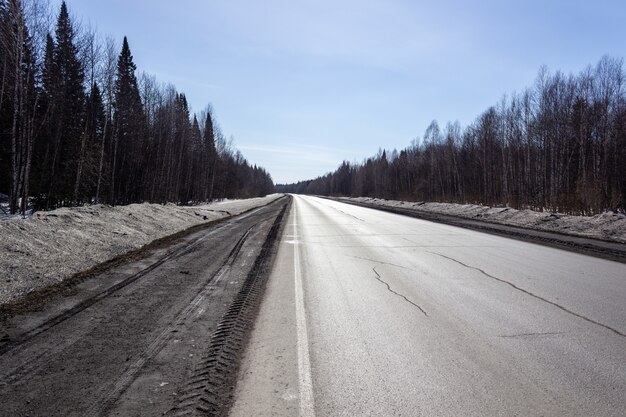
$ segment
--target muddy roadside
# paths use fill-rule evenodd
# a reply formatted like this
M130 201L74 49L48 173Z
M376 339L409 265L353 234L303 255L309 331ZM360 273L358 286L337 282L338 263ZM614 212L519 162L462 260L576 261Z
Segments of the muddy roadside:
M38 312L21 314L0 326L6 337L0 357L0 397L5 415L140 415L178 414L196 398L198 384L223 385L214 392L222 408L229 403L230 380L235 378L240 354L246 342L275 252L275 245L290 199L285 198L182 238L166 249L159 249L145 258L116 267L77 285L77 295L62 298ZM96 300L81 307L82 301ZM219 361L219 368L209 368ZM191 407L202 406L202 400Z

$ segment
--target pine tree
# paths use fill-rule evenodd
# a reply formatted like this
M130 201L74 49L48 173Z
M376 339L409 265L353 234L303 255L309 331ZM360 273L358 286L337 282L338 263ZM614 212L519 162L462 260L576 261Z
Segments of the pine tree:
M205 163L207 164L208 168L206 171L207 180L206 181L207 186L203 199L209 201L213 199L216 173L217 173L218 156L216 148L214 127L211 112L207 112L204 133L204 144L206 151L206 155L207 159Z
M46 88L52 111L51 125L52 145L48 174L49 182L46 199L46 208L73 203L75 178L79 167L81 140L84 131L85 95L83 87L84 75L83 69L78 57L78 51L75 41L75 34L65 2L62 2L57 22L55 33L56 38L52 54L52 60L50 67L46 69L44 81L49 84Z
M206 153L202 141L202 136L196 114L194 114L191 126L191 169L189 169L187 181L189 189L189 195L185 198L188 200L198 200L202 199L203 191L206 187L204 179L205 178L204 171L208 168L204 163Z
M111 184L111 203L138 201L140 197L140 191L142 184L143 160L142 143L145 132L145 117L135 73L136 67L126 37L124 37L122 49L118 59L115 86L114 109L114 131L113 162Z
M186 177L185 171L190 167L184 162L189 160L190 151L189 147L191 126L189 120L189 109L185 94L179 94L176 103L176 114L175 121L176 131L174 139L177 152L177 159L175 172L176 174L174 199L179 202L185 202L185 198L186 194L184 180Z

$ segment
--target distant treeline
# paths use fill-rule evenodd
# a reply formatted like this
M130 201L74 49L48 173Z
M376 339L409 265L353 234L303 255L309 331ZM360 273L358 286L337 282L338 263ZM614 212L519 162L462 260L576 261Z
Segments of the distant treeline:
M8 194L12 213L24 210L29 197L35 200L35 208L44 209L94 202L121 204L136 202L176 202L184 204L222 198L244 198L268 194L274 191L272 179L264 169L252 166L226 141L215 122L209 108L198 115L190 116L186 97L170 85L160 85L153 77L143 74L138 79L127 39L120 45L110 38L100 39L93 30L77 27L71 20L65 2L61 6L55 25L46 0L0 0L0 192Z
M605 56L595 67L589 67L577 75L566 75L560 72L550 73L544 67L540 70L534 86L501 101L481 114L472 124L464 129L458 123L448 123L443 131L434 120L427 129L422 140L414 140L410 146L399 152L382 150L375 156L355 165L344 161L336 171L315 179L294 184L277 186L277 191L323 195L362 196L393 199L487 204L592 215L606 209L626 209L626 108L623 61Z

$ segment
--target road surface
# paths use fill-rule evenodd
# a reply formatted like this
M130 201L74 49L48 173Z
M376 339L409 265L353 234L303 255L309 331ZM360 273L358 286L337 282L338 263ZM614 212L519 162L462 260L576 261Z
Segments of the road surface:
M312 197L295 196L277 257L241 369L231 416L612 416L626 416L626 265L552 248Z

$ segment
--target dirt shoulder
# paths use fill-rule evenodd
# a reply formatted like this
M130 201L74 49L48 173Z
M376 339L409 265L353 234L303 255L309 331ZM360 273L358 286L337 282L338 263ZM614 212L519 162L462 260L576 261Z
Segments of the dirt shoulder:
M276 194L266 197L222 202L198 206L183 207L170 204L136 204L115 207L100 205L58 209L48 212L39 212L26 219L14 218L0 222L0 306L12 303L30 293L62 283L69 278L100 265L141 249L154 242L180 233L188 229L201 227L270 203L282 195Z
M194 416L208 404L200 397L206 395L220 409L228 404L241 353L247 339L275 253L276 242L289 204L289 198L283 198L270 204L189 234L137 261L125 263L78 284L76 294L51 301L40 311L17 315L0 324L0 399L3 405L0 415L79 415L83 416L114 415L150 416L187 414L191 410Z
M594 256L626 263L626 216L622 213L605 213L591 217L566 215L507 208L494 208L485 206L444 203L407 202L381 199L339 197L331 199L338 201L428 220L516 238Z

